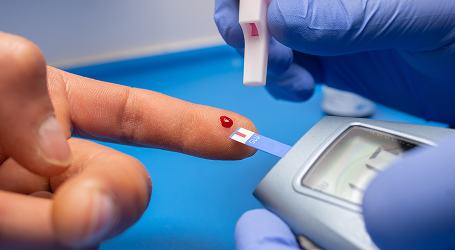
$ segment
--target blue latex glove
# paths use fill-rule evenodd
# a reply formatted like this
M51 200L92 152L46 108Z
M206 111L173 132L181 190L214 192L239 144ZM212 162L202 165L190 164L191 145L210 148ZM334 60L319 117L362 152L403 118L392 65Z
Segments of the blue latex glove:
M311 96L315 82L325 83L332 87L357 93L374 101L426 119L455 125L455 97L455 41L455 1L445 0L272 0L267 14L269 29L272 35L269 51L269 68L266 88L277 98L299 101L305 100ZM243 34L238 21L238 0L215 0L215 20L222 36L229 45L241 51L244 46Z
M435 147L427 149L418 149L404 156L403 160L393 165L375 178L366 191L363 202L363 212L367 230L375 243L382 249L455 249L455 136Z
M363 212L367 230L375 244L381 249L385 250L420 249L424 250L455 249L455 153L455 136L442 143L439 147L418 149L405 155L403 160L396 163L375 178L366 191L363 202ZM281 250L298 249L295 237L285 223L275 215L265 210L253 210L244 214L237 224L235 236L237 250L245 250L256 249L261 250L276 249Z
M237 224L235 234L235 238L236 250L300 250L295 237L289 227L278 217L274 214L264 209L258 209L249 211L242 215Z

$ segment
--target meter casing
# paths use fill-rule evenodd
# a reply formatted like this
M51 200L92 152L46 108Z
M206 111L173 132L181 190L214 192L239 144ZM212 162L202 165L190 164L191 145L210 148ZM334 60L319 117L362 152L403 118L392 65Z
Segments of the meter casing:
M288 224L296 235L303 235L322 248L327 250L334 249L342 250L363 249L378 249L376 245L372 242L365 228L361 206L339 198L315 190L302 185L302 179L317 160L332 143L343 133L352 126L357 126L372 129L408 139L431 146L435 146L439 140L454 133L451 129L412 124L356 118L338 117L325 117L312 127L268 173L255 189L254 196L268 209L276 214Z

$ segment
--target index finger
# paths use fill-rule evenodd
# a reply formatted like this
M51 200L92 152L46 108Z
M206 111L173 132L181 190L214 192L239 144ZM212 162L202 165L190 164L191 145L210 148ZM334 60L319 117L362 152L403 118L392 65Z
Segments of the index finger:
M130 145L156 148L174 151L204 158L231 160L246 158L254 154L256 150L229 139L229 135L234 132L237 127L243 127L253 131L257 131L252 122L246 118L236 113L202 105L197 105L152 91L123 86L95 80L71 74L48 66L48 86L51 98L55 108L57 118L65 131L73 135L87 138ZM220 121L220 116L226 116L233 120L233 125L228 128L223 127Z

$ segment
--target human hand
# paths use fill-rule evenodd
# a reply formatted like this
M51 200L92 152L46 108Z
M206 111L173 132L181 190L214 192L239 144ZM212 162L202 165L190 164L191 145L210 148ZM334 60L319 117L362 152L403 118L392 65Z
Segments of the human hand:
M266 88L276 98L302 101L310 97L313 90L314 82L327 84L332 87L356 93L374 101L423 118L455 125L455 116L452 108L455 104L454 94L455 64L455 30L452 25L455 21L455 2L442 0L433 1L417 0L390 1L378 0L371 1L331 0L272 0L268 10L268 24L272 37L269 49L268 75ZM216 0L215 13L214 17L221 35L229 45L240 50L244 47L243 34L238 21L238 0Z
M27 40L10 34L0 32L0 128L0 249L44 249L97 248L100 242L120 234L137 221L148 206L152 189L150 177L140 162L129 156L90 141L70 137L75 136L144 147L151 147L175 151L206 158L231 160L244 158L253 155L256 150L231 140L227 137L239 126L255 131L254 125L246 118L232 112L186 102L151 91L136 89L80 77L45 65L45 61L39 49ZM228 129L221 126L219 118L223 115L231 117L236 125Z

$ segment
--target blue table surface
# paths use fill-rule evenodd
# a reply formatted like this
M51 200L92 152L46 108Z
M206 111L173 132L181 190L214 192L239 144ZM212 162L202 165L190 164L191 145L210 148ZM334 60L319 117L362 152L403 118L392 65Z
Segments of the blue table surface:
M254 188L279 159L260 151L252 157L239 161L219 161L207 160L172 152L147 148L141 148L105 143L101 143L133 156L142 162L149 172L153 183L153 191L149 207L139 221L123 234L102 244L100 249L234 249L234 230L238 218L248 210L263 207L252 195ZM273 99L262 87L247 87L242 84L243 60L234 50L226 46L203 49L79 68L66 69L70 72L96 79L155 91L188 101L233 111L243 115L252 120L261 134L287 144L292 145L319 120L326 115L320 109L321 96L320 87L316 87L315 93L308 102L296 103ZM427 121L378 105L377 112L370 118L375 119L441 126L446 125Z

